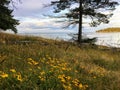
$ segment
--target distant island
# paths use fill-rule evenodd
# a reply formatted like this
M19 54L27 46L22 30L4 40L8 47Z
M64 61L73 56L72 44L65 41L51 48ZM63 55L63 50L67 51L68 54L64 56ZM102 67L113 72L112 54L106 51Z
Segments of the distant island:
M96 31L96 32L101 33L105 33L116 32L120 32L120 28L107 28L105 29L104 29Z

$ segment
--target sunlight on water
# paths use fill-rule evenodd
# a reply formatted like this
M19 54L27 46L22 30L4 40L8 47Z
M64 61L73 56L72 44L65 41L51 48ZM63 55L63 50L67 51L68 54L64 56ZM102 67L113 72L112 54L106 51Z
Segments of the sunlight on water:
M101 45L109 46L110 47L120 47L120 33L93 33L86 35L91 38L93 37L97 37L98 40L97 40L96 44Z
M91 38L96 37L97 39L97 40L96 44L99 45L103 45L111 47L120 47L120 33L98 33L92 32L90 33L85 33L84 35L87 37ZM71 33L63 33L65 32L61 33L57 32L58 33L25 33L21 35L23 35L38 36L46 38L54 39L57 40L55 39L59 40L63 40L67 41L73 38L69 35Z
M63 40L67 41L71 39L72 37L67 34L69 33L23 33L25 34L21 33L21 35L35 36L39 36L45 38L57 40Z

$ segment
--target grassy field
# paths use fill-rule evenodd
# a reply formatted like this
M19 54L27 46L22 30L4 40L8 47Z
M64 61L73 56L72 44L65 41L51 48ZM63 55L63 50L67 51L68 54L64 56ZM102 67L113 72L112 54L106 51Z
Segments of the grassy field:
M105 33L116 32L120 32L120 28L107 28L105 29L104 29L96 31L96 32L101 33Z
M40 38L39 37L35 37L21 36L2 33L0 33L0 90L120 90L120 50L118 49L109 48L101 46L91 45L84 45L80 47L77 44L63 41L58 41Z

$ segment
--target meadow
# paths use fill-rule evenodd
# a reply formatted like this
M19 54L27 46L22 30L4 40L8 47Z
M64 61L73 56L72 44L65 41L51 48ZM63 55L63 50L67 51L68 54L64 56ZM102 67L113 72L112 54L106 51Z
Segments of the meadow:
M0 90L120 90L120 49L118 48L107 48L109 47L87 44L86 44L79 46L78 44L70 42L62 41L58 41L54 40L46 39L39 37L13 35L11 34L0 33Z

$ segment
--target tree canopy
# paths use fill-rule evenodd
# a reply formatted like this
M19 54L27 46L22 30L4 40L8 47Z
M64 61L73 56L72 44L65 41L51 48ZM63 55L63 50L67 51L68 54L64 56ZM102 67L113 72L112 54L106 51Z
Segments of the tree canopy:
M19 24L18 20L17 20L13 18L15 16L12 15L13 9L12 11L9 7L9 3L10 5L11 0L0 0L0 29L5 30L3 31L10 30L11 30L15 33L17 33L16 25L20 25Z
M101 24L102 23L108 23L109 21L109 19L112 15L112 13L105 13L105 11L111 11L115 10L115 6L119 3L118 2L111 0L58 0L56 1L52 1L51 4L52 5L54 6L54 13L60 13L62 11L67 9L68 10L70 11L68 12L67 12L62 16L61 17L67 18L68 26L72 25L75 24L73 25L79 24L78 27L79 25L78 36L78 42L80 43L82 40L82 19L85 18L91 19L90 26L96 26Z

